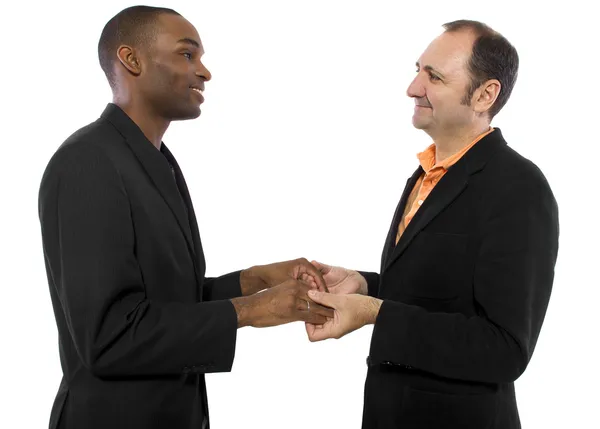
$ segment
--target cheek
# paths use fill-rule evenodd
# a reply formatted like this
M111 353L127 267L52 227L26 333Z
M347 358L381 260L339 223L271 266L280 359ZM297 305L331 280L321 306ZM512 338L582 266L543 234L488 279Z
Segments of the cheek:
M163 87L162 90L166 91L170 91L177 90L178 86L181 86L182 78L183 73L179 71L179 67L174 67L174 64L164 63L158 63L156 67L156 71L157 79Z
M439 91L437 91L434 89L430 89L427 93L426 97L433 109L435 115L436 110L441 109L443 108L444 104L443 99L440 95Z
M434 109L438 106L444 105L444 98L448 96L445 93L444 88L439 87L430 83L425 86L425 95L427 99Z
M435 89L428 92L428 98L433 108L434 116L437 112L437 116L456 116L461 114L463 106L461 106L460 101L461 99L452 91L445 91L442 89Z

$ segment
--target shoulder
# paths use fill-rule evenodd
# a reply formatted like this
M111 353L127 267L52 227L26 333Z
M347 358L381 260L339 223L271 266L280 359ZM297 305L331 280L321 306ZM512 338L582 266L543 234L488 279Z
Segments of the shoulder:
M110 123L101 118L79 129L72 134L61 144L50 158L42 176L41 187L44 187L45 183L54 181L60 178L77 180L83 177L94 177L110 175L114 175L116 171L111 159L115 142L121 141L122 137Z
M551 196L552 192L546 177L539 167L531 160L522 155L507 144L502 147L493 154L488 160L485 167L485 175L489 184L495 191L500 193L517 191L526 192L542 192Z

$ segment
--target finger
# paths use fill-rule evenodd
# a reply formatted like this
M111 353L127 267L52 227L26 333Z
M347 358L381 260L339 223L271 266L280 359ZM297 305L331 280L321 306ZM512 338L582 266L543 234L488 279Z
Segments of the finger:
M301 281L298 283L302 286L300 295L298 295L299 297L304 299L308 299L308 297L307 292L312 289L313 290L318 290L324 293L328 293L327 287L325 287L325 290L321 289L313 277L313 280L308 282L303 282Z
M311 286L313 285L314 281L310 275L306 273L302 273L299 278L299 280L308 285Z
M321 326L320 325L316 325L308 322L305 322L305 327L307 334L309 337L310 338L313 334L314 336L314 332L317 326Z
M334 317L334 311L332 308L326 307L312 301L308 307L307 305L307 311L310 312L323 316L330 319Z
M311 311L303 312L303 314L301 320L308 323L315 325L322 325L326 323L327 323L327 317L320 314L318 314L314 312L312 312L312 308L311 307Z
M306 262L302 261L299 269L304 273L310 275L317 286L317 289L324 292L328 292L327 286L322 274L317 268L307 261Z
M322 282L316 282L315 285L315 289L320 291L322 292L329 293L329 291L323 279Z
M304 283L308 285L313 289L318 289L318 288L317 284L312 276L307 273L302 273L300 278Z
M311 263L315 268L316 268L324 275L328 273L332 268L332 266L321 263L315 260L311 261Z
M316 330L311 334L309 336L309 341L314 342L325 340L331 338L333 338L333 336L325 330Z
M345 297L341 295L337 295L326 293L321 292L313 290L309 290L307 293L308 297L313 301L326 307L331 307L329 308L337 309L341 302Z
M310 282L309 280L309 285L311 288L312 289L317 289L318 291L318 286L316 282L311 278Z
M307 333L309 329L310 333L311 332L314 330L319 329L323 329L324 324L315 324L307 322L305 322L305 326L307 329ZM329 318L328 318L327 321L334 320Z
M317 284L312 277L313 276L307 275L306 274L307 278L306 280L301 280L304 284L308 285L311 289L314 289L318 290L318 286Z
M330 338L334 338L333 333L331 327L332 327L331 323L326 323L322 325L314 325L307 323L307 333L308 337L311 342L321 341ZM312 329L308 326L314 326L314 329Z
M296 264L293 269L291 275L294 279L302 280L303 275L305 274L311 277L315 281L317 285L317 289L323 291L328 292L327 287L322 275L318 269L313 266L310 262L304 258L301 258L293 262L297 263Z
M311 300L307 294L309 290L305 285L300 284L300 290L297 296L296 313L300 320L316 324L323 324L329 319L334 319L334 310L323 306Z
M310 298L310 294L317 291L308 287L300 282L299 284L299 289L296 296L297 300L297 308L301 311L313 311L319 314L329 318L334 318L334 308L325 305L321 305L317 302ZM328 295L332 294L322 292L318 292L319 294Z
M300 290L297 296L296 301L296 311L303 312L311 312L323 316L327 318L334 318L334 309L321 305L315 302L309 298L308 293L310 289L300 283Z

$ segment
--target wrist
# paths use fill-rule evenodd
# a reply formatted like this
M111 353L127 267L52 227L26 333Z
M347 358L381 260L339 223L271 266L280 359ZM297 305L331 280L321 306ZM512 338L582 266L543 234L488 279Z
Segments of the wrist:
M378 315L383 301L380 299L372 297L366 297L366 324L375 324Z
M251 295L263 289L264 283L263 283L259 274L260 266L254 266L247 269L241 271L240 276L240 285L241 291L243 296Z
M252 297L238 297L230 300L232 303L236 312L238 324L237 322L238 329L245 326L252 326L255 318L254 313L255 313L254 308L253 301Z
M357 293L365 296L368 296L368 283L365 277L357 271L355 271L355 275L358 277L359 287L357 291Z

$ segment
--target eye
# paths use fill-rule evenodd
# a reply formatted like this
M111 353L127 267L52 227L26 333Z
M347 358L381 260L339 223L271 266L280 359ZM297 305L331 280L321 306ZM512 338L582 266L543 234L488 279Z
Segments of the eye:
M191 59L192 59L192 54L188 52L185 52L181 55L184 55L186 58Z
M433 81L440 81L441 79L437 76L433 74L430 73L429 76L430 76L430 80Z

